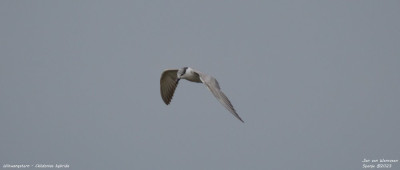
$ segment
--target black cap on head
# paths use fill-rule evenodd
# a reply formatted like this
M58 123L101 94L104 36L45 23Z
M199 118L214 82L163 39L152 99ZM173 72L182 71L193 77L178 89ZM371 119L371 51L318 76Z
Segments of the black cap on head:
M178 74L181 76L185 74L188 67L184 67L178 70Z

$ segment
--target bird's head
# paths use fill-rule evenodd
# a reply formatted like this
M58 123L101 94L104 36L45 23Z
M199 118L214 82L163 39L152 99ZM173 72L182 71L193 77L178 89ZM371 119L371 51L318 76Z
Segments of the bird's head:
M184 68L180 68L177 73L177 78L180 79L186 74L186 69L187 71L188 67L182 67Z

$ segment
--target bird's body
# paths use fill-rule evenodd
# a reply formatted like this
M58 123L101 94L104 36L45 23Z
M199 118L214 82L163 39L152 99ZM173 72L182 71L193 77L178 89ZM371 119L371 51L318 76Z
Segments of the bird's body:
M213 77L195 70L189 67L184 67L180 69L169 69L164 71L161 76L160 82L160 86L161 96L164 102L168 105L171 101L175 90L178 84L180 79L185 79L189 81L198 83L202 83L207 86L207 87L222 105L234 115L238 119L243 122L243 121L236 112L228 98L225 95L220 89L219 85L216 79Z

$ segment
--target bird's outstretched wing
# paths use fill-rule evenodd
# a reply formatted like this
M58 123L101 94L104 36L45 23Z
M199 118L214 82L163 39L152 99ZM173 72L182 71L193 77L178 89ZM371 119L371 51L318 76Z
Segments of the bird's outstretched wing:
M168 105L171 101L175 90L177 86L179 81L177 78L177 69L168 69L170 70L165 70L162 74L160 80L160 88L161 96L164 102Z
M198 72L195 73L199 74L201 80L207 87L222 105L228 110L237 118L244 123L244 122L240 117L235 110L233 106L227 97L220 89L220 87L217 80L213 77L209 75L208 75Z

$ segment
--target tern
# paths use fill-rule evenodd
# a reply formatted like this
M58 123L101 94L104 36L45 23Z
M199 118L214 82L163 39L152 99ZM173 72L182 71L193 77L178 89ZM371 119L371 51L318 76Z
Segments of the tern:
M160 82L160 86L161 96L166 105L169 105L171 101L174 94L176 88L180 80L181 79L185 79L189 81L199 83L203 83L211 92L223 106L239 120L244 123L244 122L237 113L229 100L226 96L220 89L218 81L213 77L195 70L189 67L184 67L179 69L168 69L164 71L161 75Z

